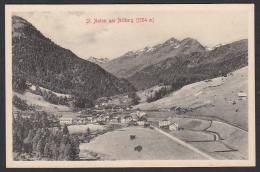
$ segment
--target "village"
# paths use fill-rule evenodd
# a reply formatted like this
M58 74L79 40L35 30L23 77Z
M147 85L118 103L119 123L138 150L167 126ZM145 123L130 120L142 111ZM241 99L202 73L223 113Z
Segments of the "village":
M146 112L138 110L133 110L131 106L121 105L113 105L109 104L106 102L100 102L95 105L95 107L86 109L87 110L82 110L75 113L73 112L58 112L54 114L56 118L61 126L68 125L85 125L92 124L97 125L120 124L125 124L128 126L139 126L150 127L151 123L149 120L149 114ZM179 125L176 123L164 118L163 120L159 121L159 128L164 129L175 130L179 130ZM178 107L173 110L178 110L176 111L180 112L180 108Z
M62 126L67 125L67 126L76 125L86 125L90 124L95 125L121 124L125 124L128 126L140 126L149 127L151 124L161 129L166 130L177 131L181 129L178 123L174 122L169 117L157 120L155 124L152 120L149 120L149 111L142 111L139 109L133 109L131 105L120 105L110 104L107 99L101 99L95 102L95 107L89 108L75 112L70 111L66 112L56 112L52 115L48 115L48 119L49 117L57 127L58 125ZM174 117L174 114L179 115L184 114L190 110L177 106L174 106L163 110L170 112ZM239 92L237 95L237 100L247 100L247 94ZM22 114L22 118L30 118L30 113L27 112L27 114ZM236 101L227 101L233 103L231 104L236 104ZM16 114L15 110L13 114Z

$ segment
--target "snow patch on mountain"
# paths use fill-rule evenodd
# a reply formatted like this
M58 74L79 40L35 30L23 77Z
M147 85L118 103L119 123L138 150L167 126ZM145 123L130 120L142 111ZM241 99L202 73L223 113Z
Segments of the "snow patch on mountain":
M107 61L111 61L107 58L99 58L91 57L86 60L93 62L97 64L103 64L109 62Z
M204 49L205 47L206 51L211 51L219 47L223 46L223 44L221 43L213 47L209 47L205 46Z

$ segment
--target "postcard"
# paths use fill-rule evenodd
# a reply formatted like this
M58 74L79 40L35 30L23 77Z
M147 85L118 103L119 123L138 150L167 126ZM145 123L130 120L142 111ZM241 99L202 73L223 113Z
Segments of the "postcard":
M63 168L122 167L235 167L255 166L255 117L254 4L210 4L123 5L47 5L6 5L5 19L6 47L6 164L7 168Z

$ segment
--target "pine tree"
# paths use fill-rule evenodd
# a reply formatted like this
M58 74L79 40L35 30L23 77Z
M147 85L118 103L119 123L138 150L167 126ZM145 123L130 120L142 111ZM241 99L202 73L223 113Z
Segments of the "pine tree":
M71 138L71 144L72 142L71 146L72 144L72 159L74 160L78 158L78 155L80 151L79 146L79 141L78 137L73 137L75 138Z
M64 153L64 160L73 160L75 152L74 153L73 148L71 144L69 143L65 146Z
M36 152L36 156L40 158L43 157L44 153L44 149L45 145L44 144L44 140L42 139L40 140L39 140L37 145Z
M59 154L59 152L58 147L56 143L54 143L52 147L52 154L53 160L58 160Z
M86 135L89 136L90 134L90 128L87 128Z
M48 158L49 159L51 155L51 150L50 143L49 142L45 144L44 151L44 157Z
M24 141L25 145L26 144L32 143L34 136L34 134L32 130L30 129L27 137Z
M66 123L63 129L63 134L66 135L70 132L69 131L67 126Z
M60 145L58 150L59 152L58 160L64 160L65 159L64 154L64 152L66 148L66 144L63 143L63 141Z

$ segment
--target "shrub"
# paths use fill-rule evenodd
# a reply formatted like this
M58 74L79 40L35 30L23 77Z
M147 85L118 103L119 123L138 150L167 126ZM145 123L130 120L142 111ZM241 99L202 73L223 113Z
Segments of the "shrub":
M29 108L28 104L27 104L26 100L23 100L16 95L14 95L12 101L13 105L17 108L21 110L28 110Z

